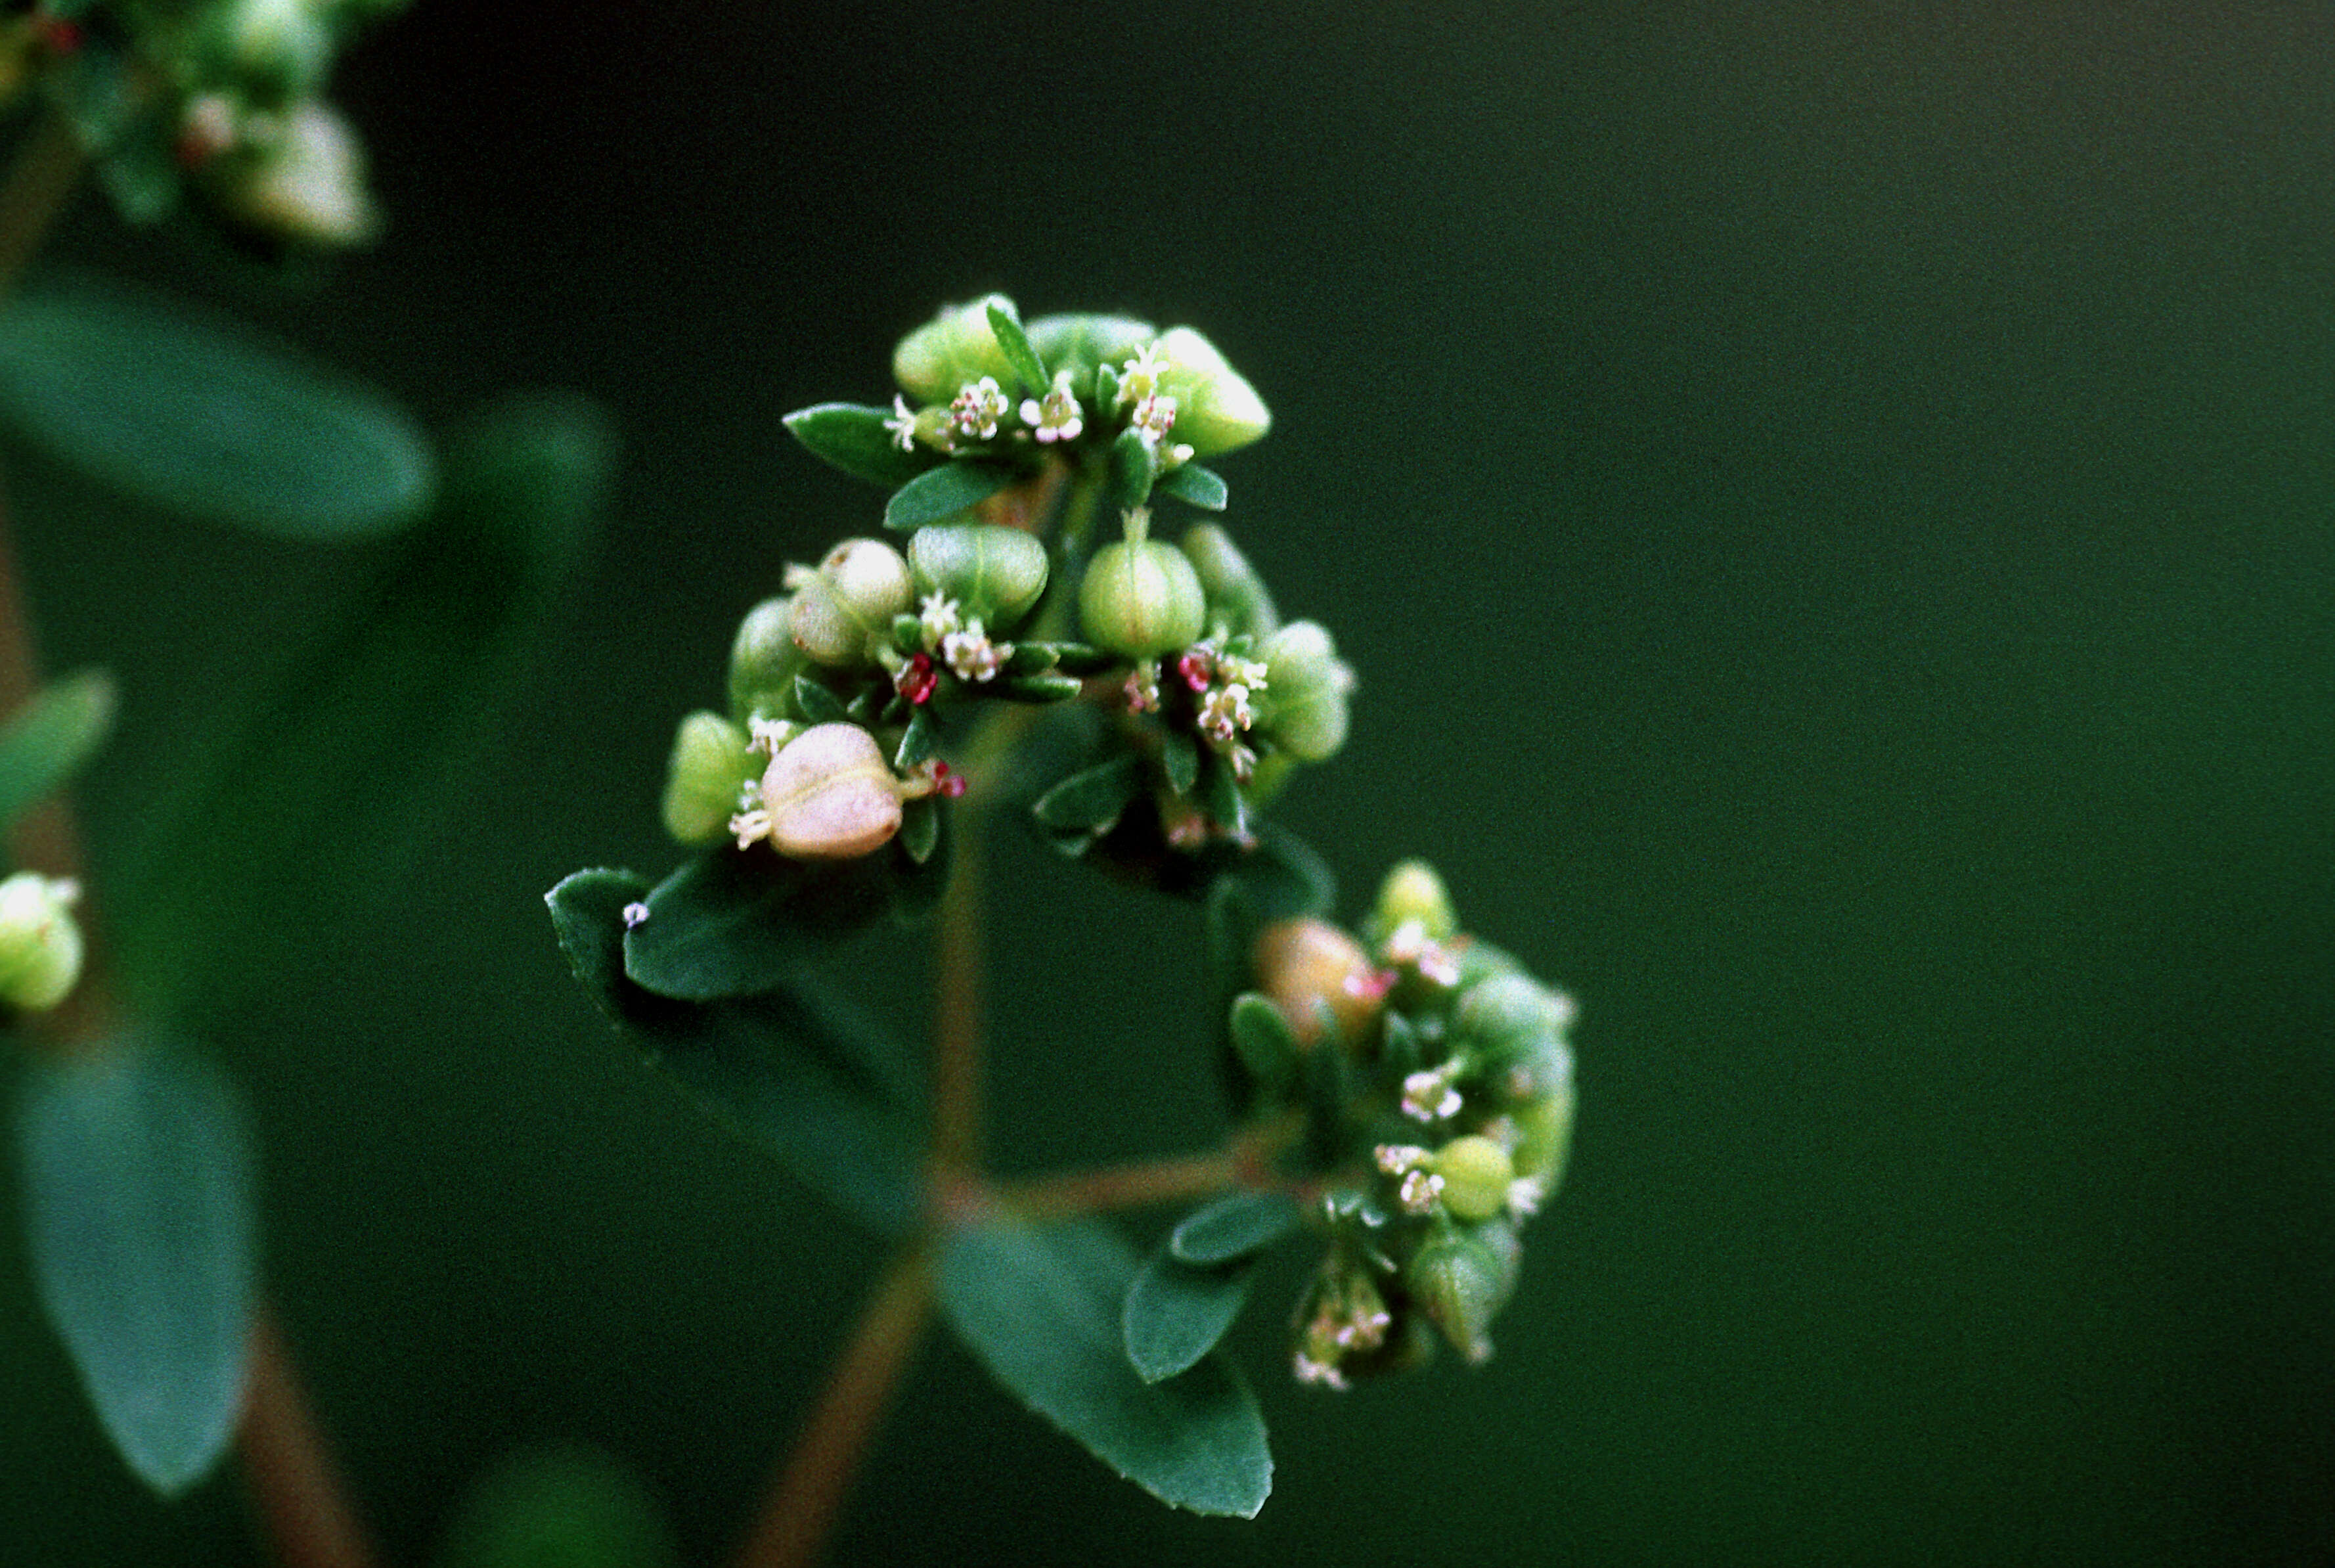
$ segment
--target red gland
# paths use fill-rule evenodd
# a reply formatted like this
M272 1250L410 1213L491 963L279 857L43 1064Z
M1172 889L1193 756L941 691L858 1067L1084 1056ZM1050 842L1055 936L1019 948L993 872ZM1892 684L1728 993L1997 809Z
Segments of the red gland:
M933 769L937 792L945 799L955 799L964 794L968 786L966 779L962 775L954 773L945 762L935 760Z
M1212 664L1205 654L1187 652L1177 659L1176 668L1191 691L1197 692L1204 691L1209 685L1213 673Z
M918 653L911 657L907 664L896 678L896 690L913 704L921 705L927 702L937 688L939 678L935 663L928 653Z

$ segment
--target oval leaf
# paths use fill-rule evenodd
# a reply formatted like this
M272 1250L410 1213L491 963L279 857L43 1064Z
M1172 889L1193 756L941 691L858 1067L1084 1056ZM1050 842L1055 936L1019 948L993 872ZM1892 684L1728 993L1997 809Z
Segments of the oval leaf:
M1128 1245L1108 1228L1089 1221L1041 1228L1019 1222L996 1220L961 1230L951 1239L941 1263L940 1302L959 1336L1006 1389L1118 1472L1169 1505L1201 1514L1255 1517L1270 1492L1272 1464L1261 1414L1250 1391L1224 1357L1207 1357L1184 1376L1154 1384L1141 1380L1125 1356L1120 1309L1138 1267Z
M1280 1008L1263 993L1248 992L1235 997L1230 1020L1230 1039L1235 1052L1254 1079L1275 1096L1284 1091L1294 1078L1303 1050Z
M1213 1265L1245 1258L1266 1249L1297 1228L1301 1213L1293 1198L1279 1192L1245 1192L1228 1195L1187 1216L1169 1235L1168 1251L1180 1262L1198 1265Z
M1133 756L1121 756L1076 773L1050 789L1032 808L1042 826L1056 830L1100 831L1113 823L1134 797L1139 785L1139 762Z
M116 699L115 682L105 672L92 670L74 674L46 686L0 731L0 826L63 785L96 749L111 727Z
M887 502L884 521L886 528L903 532L950 518L973 507L1005 488L1013 477L1008 469L965 461L953 461L924 472L902 486Z
M894 417L889 411L873 406L830 402L802 409L784 416L784 426L811 452L844 473L889 488L905 483L933 465L935 458L920 450L903 450L886 423Z
M1122 1307L1122 1332L1127 1359L1146 1383L1156 1383L1191 1370L1217 1345L1246 1303L1254 1271L1245 1263L1228 1268L1203 1268L1181 1263L1163 1250L1148 1260L1130 1283Z
M1168 472L1158 480L1156 489L1201 508L1213 511L1224 511L1228 500L1228 489L1223 479L1213 470L1195 463L1187 462Z
M992 295L986 305L986 315L993 333L1025 391L1037 394L1046 391L1049 383L1042 363L1030 343L1012 301L1002 295Z
M403 414L380 396L265 343L240 325L179 304L121 290L85 286L23 297L0 313L0 413L28 438L124 494L169 509L286 537L327 538L383 532L421 514L433 494L434 464L429 442Z
M255 1223L251 1155L236 1101L218 1074L195 1062L134 1050L38 1070L28 1082L20 1127L32 1263L43 1302L82 1377L102 1425L132 1472L165 1496L179 1494L208 1473L229 1442L239 1407L255 1291Z

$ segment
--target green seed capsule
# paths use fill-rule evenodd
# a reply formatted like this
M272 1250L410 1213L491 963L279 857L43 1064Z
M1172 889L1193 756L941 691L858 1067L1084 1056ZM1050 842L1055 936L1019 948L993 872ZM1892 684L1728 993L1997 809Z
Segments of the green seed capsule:
M755 718L776 719L790 713L795 677L809 666L810 660L794 642L791 632L791 597L770 597L757 605L741 620L732 651L727 682L731 718L742 724Z
M662 804L663 819L669 833L683 845L702 846L717 842L728 834L730 818L738 809L741 792L758 773L757 762L745 731L719 715L702 711L688 714L678 727L669 761L667 783Z
M1051 372L1071 371L1073 387L1081 398L1089 396L1098 367L1108 363L1115 367L1158 336L1157 328L1148 322L1115 315L1065 314L1037 317L1024 324L1031 344Z
M77 886L72 882L23 871L0 881L0 1002L25 1011L44 1011L62 1002L78 979L83 958L82 936L69 907L78 896Z
M1476 1224L1444 1224L1423 1242L1404 1269L1405 1281L1415 1299L1453 1345L1473 1363L1487 1360L1492 1349L1487 1328L1514 1289L1520 1253L1514 1230L1503 1221L1487 1220Z
M1186 532L1180 547L1194 566L1211 612L1224 619L1232 634L1262 638L1271 636L1281 625L1267 587L1224 529L1216 524L1199 524Z
M986 525L923 527L911 538L907 553L916 591L920 595L935 594L955 602L963 617L981 620L986 631L995 636L1010 633L1037 603L1046 586L1049 569L1045 547L1031 534L1016 528Z
M1221 353L1206 337L1187 327L1177 327L1159 337L1154 353L1167 363L1158 379L1158 391L1177 398L1177 412L1168 440L1191 446L1195 457L1203 459L1250 444L1268 432L1271 414L1252 385L1230 366Z
M1349 1044L1358 1044L1381 1007L1381 990L1372 985L1373 967L1367 953L1347 933L1315 918L1297 918L1267 924L1257 935L1250 956L1259 989L1275 1004L1302 1048L1310 1048L1323 1035L1324 1014Z
M1538 1055L1545 1044L1559 1042L1573 1016L1570 1002L1521 973L1487 977L1464 992L1453 1016L1452 1032L1456 1040L1465 1041L1492 1063L1527 1062Z
M1088 567L1080 592L1080 621L1087 640L1111 652L1140 662L1188 646L1202 634L1206 608L1203 588L1190 561L1172 546L1158 540L1113 542L1096 552Z
M812 659L824 665L851 667L875 663L876 649L889 643L893 617L907 610L912 599L911 576L906 561L889 546L877 539L847 539L831 550L816 571L790 566L787 584L795 591L790 623L793 641Z
M896 346L893 361L894 374L900 386L919 403L948 403L964 384L988 375L1008 389L1018 384L1010 362L990 325L986 311L993 295L963 305L945 307L933 321L907 334Z
M1453 1139L1436 1153L1429 1167L1442 1179L1441 1200L1453 1215L1464 1220L1478 1221L1490 1218L1504 1207L1515 1173L1508 1152L1490 1137L1472 1135Z
M1519 1175L1542 1182L1551 1191L1561 1181L1568 1154L1575 1097L1574 1090L1569 1083L1528 1102L1512 1114L1519 1137L1512 1159Z
M1402 925L1416 921L1423 935L1433 942L1448 941L1458 934L1456 915L1442 879L1430 864L1421 859L1408 859L1394 866L1382 884L1366 934L1372 942L1382 942Z
M1323 761L1342 747L1349 730L1348 699L1355 682L1352 672L1337 655L1330 634L1314 621L1300 621L1281 628L1260 650L1267 669L1265 732L1281 746L1303 761Z

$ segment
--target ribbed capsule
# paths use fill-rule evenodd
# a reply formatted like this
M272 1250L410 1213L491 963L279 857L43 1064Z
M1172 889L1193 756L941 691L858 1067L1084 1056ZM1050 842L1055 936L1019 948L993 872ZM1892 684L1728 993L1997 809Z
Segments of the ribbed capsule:
M964 617L981 620L991 635L1008 634L1027 615L1046 589L1049 569L1046 548L1036 537L1018 528L981 524L925 527L913 536L906 554L917 595L937 595L954 603Z
M839 722L812 726L782 747L764 771L760 791L770 838L781 854L801 859L849 859L871 853L894 837L903 819L898 784L872 734L856 725Z
M880 540L856 537L835 546L816 570L790 567L787 580L794 594L789 624L794 643L821 665L849 667L873 663L877 647L888 641L893 617L906 611L913 598L909 567L898 552Z
M1090 562L1080 590L1080 623L1088 642L1132 660L1146 661L1190 645L1202 633L1206 606L1201 584L1189 560L1173 546L1161 541L1146 539L1116 542L1100 548Z

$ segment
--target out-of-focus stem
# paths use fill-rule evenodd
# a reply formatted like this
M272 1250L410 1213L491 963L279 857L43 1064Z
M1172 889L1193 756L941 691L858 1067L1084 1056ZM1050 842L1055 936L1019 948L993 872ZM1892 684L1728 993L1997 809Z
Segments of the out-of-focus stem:
M344 1493L336 1468L318 1430L271 1310L263 1301L256 1311L238 1447L246 1476L279 1561L287 1568L373 1568L375 1558Z
M1066 1217L1106 1210L1148 1206L1218 1193L1241 1183L1244 1164L1235 1151L1221 1150L1141 1164L1122 1165L1040 1178L1001 1186L995 1196L1003 1206L1032 1218Z
M46 237L79 178L84 160L77 135L64 115L54 113L43 117L24 139L0 187L0 298L10 294Z
M969 823L957 846L949 882L940 904L936 936L932 1173L936 1193L972 1176L978 1168L981 1138L982 966L983 963L980 908L980 844L977 828Z
M864 1452L929 1321L934 1301L934 1266L929 1244L918 1243L897 1253L871 1297L795 1446L774 1477L738 1561L738 1568L804 1568L818 1561Z

